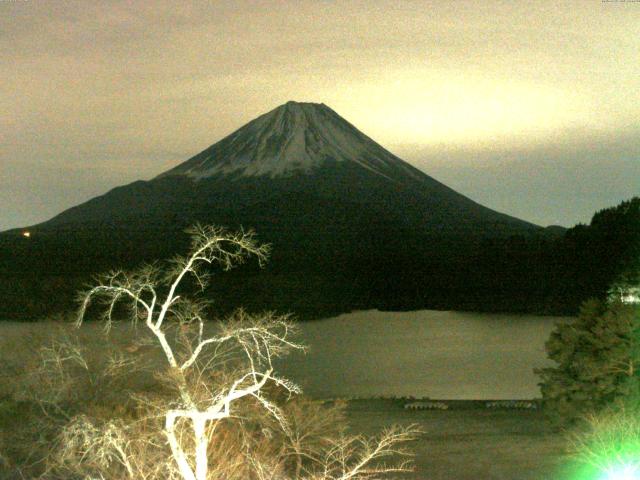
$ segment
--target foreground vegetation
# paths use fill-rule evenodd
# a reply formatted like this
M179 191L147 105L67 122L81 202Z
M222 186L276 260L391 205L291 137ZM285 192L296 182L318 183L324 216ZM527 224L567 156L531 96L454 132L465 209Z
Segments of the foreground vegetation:
M640 265L634 261L631 268L614 280L605 301L593 299L583 303L579 316L570 322L557 325L546 344L547 352L556 365L538 370L542 381L540 384L547 416L557 426L566 429L577 463L611 479L640 477L640 301L638 294Z
M604 302L593 299L584 303L579 316L570 322L557 325L546 343L549 358L555 362L555 366L539 370L541 390L549 416L556 425L570 426L580 422L587 416L595 414L608 408L613 404L627 400L635 402L640 398L639 382L640 354L639 344L640 326L640 308L632 304L626 304L617 299L609 302Z
M467 480L481 478L491 480L545 480L553 478L575 478L550 474L568 468L567 445L562 434L552 429L545 419L542 411L534 410L493 409L405 410L402 400L360 400L334 404L296 397L282 404L286 417L304 420L307 427L328 436L338 433L350 437L372 438L392 424L408 427L416 424L425 433L409 444L415 463L414 471L401 476L408 479ZM106 351L115 350L138 359L144 358L148 366L162 365L163 359L159 351L141 341L133 342L132 337L145 333L140 327L124 324L114 325L106 343L102 324L91 322L76 330L65 324L5 324L0 327L0 353L10 356L16 381L0 382L0 397L5 398L0 407L0 449L12 463L5 463L0 478L13 479L17 460L23 465L33 462L49 449L43 432L34 431L33 420L39 423L40 407L27 401L22 385L34 378L29 375L18 375L19 365L30 358L34 361L36 356L25 347L30 344L49 346L53 339L71 335L75 343L83 346L91 369L95 368ZM215 439L220 445L219 452L233 444L237 439L233 422L240 421L246 426L253 425L253 445L262 444L261 451L265 452L287 439L277 429L269 428L270 440L254 422L260 415L260 406L246 403L226 425L219 425ZM113 384L113 388L128 391L153 391L159 386L143 372L138 372L121 379L121 386ZM89 412L99 408L105 418L113 418L113 413L104 405L97 407L88 407ZM227 458L230 464L241 463L242 454ZM159 448L163 448L164 437L160 436ZM141 343L137 351L129 352ZM25 478L35 478L25 472Z
M206 322L206 303L191 300L179 293L183 281L190 277L203 289L211 272L202 267L216 263L227 270L253 255L263 262L269 249L256 243L251 233L231 234L215 227L194 227L190 254L163 265L147 265L133 272L115 271L102 276L81 297L81 306L76 323L80 327L94 299L102 301L98 312L104 321L105 335L89 347L66 328L44 342L31 337L13 356L4 351L4 384L13 386L2 395L0 455L5 471L28 478L69 479L79 478L208 480L213 478L266 480L273 477L318 480L365 479L409 471L408 453L401 444L413 439L419 431L412 427L392 427L373 438L345 435L341 406L326 407L300 397L298 386L274 373L272 360L292 349L304 348L294 340L294 326L287 317L270 314L250 315L241 310L217 323ZM142 330L127 338L127 345L113 343L108 335L118 311Z

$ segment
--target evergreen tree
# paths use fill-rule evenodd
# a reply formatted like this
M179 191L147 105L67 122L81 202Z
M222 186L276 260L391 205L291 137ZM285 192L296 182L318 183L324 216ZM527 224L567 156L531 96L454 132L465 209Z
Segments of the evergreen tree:
M638 342L640 338L638 306L615 301L608 304L598 300L590 300L582 304L579 316L571 322L558 324L545 345L549 357L557 366L536 370L542 380L540 384L546 411L556 424L565 425L573 423L585 414L598 412L615 401L630 397L637 398L640 361Z

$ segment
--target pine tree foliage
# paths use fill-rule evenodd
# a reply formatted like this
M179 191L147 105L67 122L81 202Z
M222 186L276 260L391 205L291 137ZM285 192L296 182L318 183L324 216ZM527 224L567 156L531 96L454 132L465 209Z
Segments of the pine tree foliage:
M579 315L574 321L558 324L545 345L549 357L557 366L536 370L542 380L540 384L546 410L553 421L560 425L572 424L585 415L600 411L617 400L623 399L636 392L640 365L640 356L638 352L638 342L640 338L638 315L638 307L620 302L605 303L597 300L590 300L583 304Z

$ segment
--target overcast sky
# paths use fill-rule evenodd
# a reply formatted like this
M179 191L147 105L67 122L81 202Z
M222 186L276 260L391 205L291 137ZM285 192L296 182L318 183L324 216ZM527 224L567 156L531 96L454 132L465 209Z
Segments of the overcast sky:
M430 175L484 205L542 225L588 222L594 211L640 194L640 3L633 1L572 0L500 1L272 1L156 0L152 1L88 0L0 0L0 230L37 223L121 184L152 177L192 156L257 116L289 100L323 102L381 144Z

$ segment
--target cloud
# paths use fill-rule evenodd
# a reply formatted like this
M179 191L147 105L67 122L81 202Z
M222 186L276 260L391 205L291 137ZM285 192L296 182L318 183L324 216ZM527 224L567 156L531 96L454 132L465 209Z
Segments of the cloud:
M640 130L623 132L615 136L595 136L587 140L583 136L563 138L553 143L543 145L489 149L463 149L436 147L396 146L392 149L426 173L480 203L495 209L541 225L557 224L569 227L579 223L589 223L594 212L640 195L638 180L640 176Z
M477 180L466 166L472 158L493 165L495 148L543 152L548 145L572 142L587 155L593 137L617 138L640 123L640 65L637 61L637 39L640 35L640 10L631 5L554 0L534 2L492 1L369 2L278 2L157 0L153 2L70 0L55 2L35 0L23 2L0 2L0 67L4 75L0 88L0 156L4 177L17 185L31 176L35 165L55 172L94 171L114 181L150 176L169 163L184 160L260 114L290 99L324 102L383 145L400 143L443 151L470 152L477 156L449 155L453 182L470 172L462 184ZM30 188L4 195L5 207L0 227L25 218L24 204L34 208L29 218L43 218L55 208L65 208L80 198L69 191L61 176L49 176L55 199L31 205L26 199ZM575 185L599 171L596 164L577 170L581 160L566 149L558 153L575 167ZM570 209L558 205L538 221L570 217ZM489 191L487 186L481 200L502 205L503 190ZM108 184L83 176L76 179L96 186L87 195ZM502 171L504 186L519 172ZM532 171L539 157L522 155ZM529 203L544 201L531 192ZM594 190L591 197L600 201L602 196ZM585 215L574 210L576 219Z

